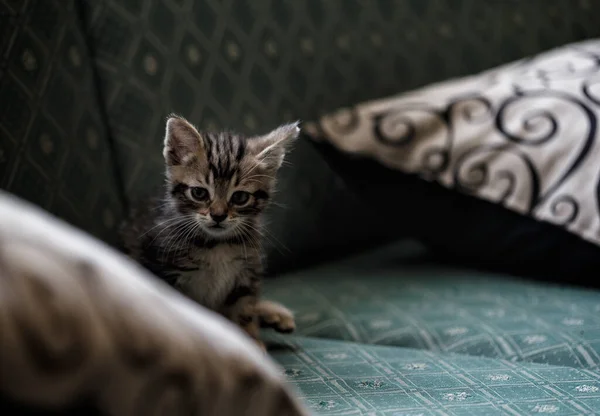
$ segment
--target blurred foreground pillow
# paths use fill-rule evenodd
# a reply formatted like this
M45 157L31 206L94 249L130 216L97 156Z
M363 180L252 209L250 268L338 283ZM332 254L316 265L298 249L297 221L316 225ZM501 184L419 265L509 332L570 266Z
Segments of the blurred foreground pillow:
M145 415L164 414L241 415L305 415L285 387L282 373L257 347L229 322L194 304L162 284L112 249L11 196L0 191L0 354L0 414L21 414L25 410L80 414Z

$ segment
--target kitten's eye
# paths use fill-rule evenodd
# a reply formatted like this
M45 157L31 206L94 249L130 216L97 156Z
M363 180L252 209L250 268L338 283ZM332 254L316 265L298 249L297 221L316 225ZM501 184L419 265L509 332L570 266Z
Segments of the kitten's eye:
M248 192L241 191L237 191L232 194L230 201L234 204L237 205L243 205L249 201L250 195Z
M203 201L207 200L209 195L207 189L200 187L193 187L191 188L190 189L190 194L192 198L193 199L197 201Z

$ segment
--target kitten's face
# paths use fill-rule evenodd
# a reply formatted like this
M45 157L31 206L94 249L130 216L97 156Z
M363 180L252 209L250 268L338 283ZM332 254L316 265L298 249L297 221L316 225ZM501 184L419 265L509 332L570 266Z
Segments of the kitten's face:
M172 203L184 222L193 225L186 227L192 235L200 231L213 238L243 237L253 233L258 225L255 220L266 207L275 185L275 176L283 161L287 144L297 137L299 131L297 123L283 126L264 136L249 138L230 133L200 133L190 124L182 118L172 117L167 122L164 152L167 169L167 177Z

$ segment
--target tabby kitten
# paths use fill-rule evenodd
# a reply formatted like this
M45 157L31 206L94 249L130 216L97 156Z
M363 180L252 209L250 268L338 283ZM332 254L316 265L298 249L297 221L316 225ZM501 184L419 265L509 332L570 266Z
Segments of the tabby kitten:
M122 229L125 249L136 260L156 275L202 305L223 315L240 326L262 346L259 337L259 326L269 326L280 332L290 332L296 329L292 313L282 305L259 299L260 279L263 271L261 245L261 215L268 204L276 182L276 173L282 164L287 147L299 134L298 122L282 126L267 135L249 138L229 132L213 133L200 133L182 117L170 117L167 122L163 153L166 164L166 194L134 213Z

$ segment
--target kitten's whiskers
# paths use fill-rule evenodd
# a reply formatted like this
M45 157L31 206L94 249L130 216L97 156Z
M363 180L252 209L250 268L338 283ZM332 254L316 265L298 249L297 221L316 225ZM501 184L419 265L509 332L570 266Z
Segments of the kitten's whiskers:
M174 222L181 221L181 218L177 217L173 218L171 218L164 221L162 221L158 223L149 229L145 232L141 234L138 238L141 238L146 235L150 232L158 227L162 226L168 223Z
M178 243L179 238L188 228L194 224L194 222L189 220L189 218L185 218L187 220L178 226L173 230L165 237L166 243L163 247L163 249L161 253L166 255L168 259L172 248Z

